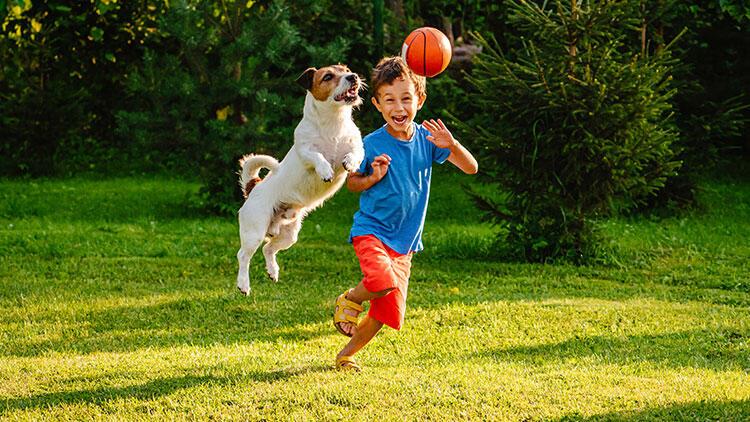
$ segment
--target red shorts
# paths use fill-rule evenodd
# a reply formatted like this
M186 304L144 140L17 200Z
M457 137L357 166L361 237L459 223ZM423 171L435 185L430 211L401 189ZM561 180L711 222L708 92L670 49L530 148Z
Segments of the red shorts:
M352 241L364 277L362 281L365 288L372 293L393 288L391 292L384 296L370 300L369 316L395 329L400 330L404 317L411 264L411 253L404 255L393 250L373 235L355 236Z

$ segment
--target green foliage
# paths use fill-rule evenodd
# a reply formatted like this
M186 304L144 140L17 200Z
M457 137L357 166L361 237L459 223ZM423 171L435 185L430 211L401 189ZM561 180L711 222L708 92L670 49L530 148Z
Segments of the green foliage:
M501 225L508 231L503 240L512 254L523 259L540 261L562 257L579 261L595 255L596 241L592 220L616 210L627 209L653 195L679 167L671 147L678 135L670 123L670 66L674 63L666 49L649 56L624 43L625 34L639 23L628 14L627 5L617 1L592 1L578 7L566 2L555 2L552 7L543 8L529 1L511 2L509 24L521 34L522 47L504 52L493 42L476 35L485 50L478 56L470 81L475 88L476 116L466 127L468 138L475 139L484 176L509 196L500 202L490 194L475 193L475 197L492 221Z
M505 26L505 0L406 0L399 2L391 2L394 4L401 3L405 27L401 27L403 31L421 26L432 26L440 29L450 37L462 38L466 41L469 30L485 32L492 31L501 31Z
M144 0L87 0L82 2L9 0L0 4L0 175L72 174L83 170L113 174L156 171L202 177L204 188L198 202L214 210L228 212L236 207L238 194L234 187L235 158L245 152L267 152L281 157L291 143L291 134L301 111L302 93L292 81L304 68L342 61L366 78L376 60L371 2L296 1L292 3L278 0L213 2ZM746 0L695 2L672 0L650 1L617 1L629 23L616 30L622 44L647 56L655 55L684 28L688 30L670 52L683 63L673 68L675 94L670 100L682 141L672 148L683 163L678 176L669 178L657 198L647 199L642 208L693 201L697 177L714 166L727 167L726 157L750 151L750 143L744 135L750 116L746 92L750 92L750 20L746 18ZM436 26L454 36L459 47L469 30L494 35L504 51L523 51L520 37L526 29L508 25L509 2L477 0L437 1L401 0L385 2L384 29L385 55L398 54L407 31L422 25ZM420 118L455 116L468 122L475 114L466 76L472 73L470 62L454 62L445 73L429 81L427 101ZM379 115L366 103L354 117L364 134L383 123Z
M146 1L129 2L105 1L73 2L21 0L8 2L8 13L1 19L0 44L0 122L4 135L0 140L0 174L54 174L73 169L63 167L78 160L87 166L96 158L86 146L99 139L109 139L113 126L113 114L108 111L121 105L122 85L129 63L140 56L140 46L154 30L152 23L158 11L156 2ZM79 155L71 157L72 150L79 154L88 151L87 160Z
M683 163L678 176L669 179L664 189L640 208L647 210L673 211L695 204L695 186L704 173L729 166L726 158L750 151L750 146L743 134L750 121L749 98L746 93L750 91L750 77L746 70L750 53L750 20L730 17L726 7L730 2L686 2L670 0L655 2L642 2L633 12L641 22L641 31L631 36L631 42L640 43L645 51L657 51L680 32L685 33L672 49L673 55L681 61L673 70L676 94L671 100L675 114L675 122L681 134L677 157Z
M744 134L750 122L750 96L750 75L748 71L750 52L750 19L735 21L709 2L704 5L690 7L692 14L669 19L663 24L668 28L681 27L687 23L689 29L685 42L686 46L678 53L685 64L676 75L679 79L679 93L676 97L677 123L685 134L683 143L685 148L681 158L685 161L691 178L697 179L702 171L711 170L717 165L724 168L723 158L750 153L750 144Z
M726 13L739 22L744 21L750 21L750 2L743 0L718 0L719 6L722 11Z
M239 156L251 152L272 154L281 159L293 142L293 131L300 118L305 91L294 81L305 68L346 61L352 48L364 49L366 37L343 37L343 33L364 33L355 8L339 4L342 14L325 13L334 3L321 2L297 3L294 10L283 1L260 2L230 1L220 4L185 1L173 3L159 23L160 41L145 54L142 66L129 77L128 90L135 107L118 113L118 135L137 144L136 150L149 151L143 158L156 164L198 171L203 184L200 200L205 207L218 212L235 213L241 196L236 181ZM364 67L361 54L352 64L353 69Z

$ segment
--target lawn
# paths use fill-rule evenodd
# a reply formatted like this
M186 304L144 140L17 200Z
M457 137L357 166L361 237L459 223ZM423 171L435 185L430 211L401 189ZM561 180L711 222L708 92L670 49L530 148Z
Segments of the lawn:
M386 329L357 357L366 370L360 374L333 371L333 357L347 340L331 327L333 298L359 280L360 272L346 234L358 199L344 190L307 219L297 245L280 255L281 279L276 285L265 278L261 254L252 261L250 297L240 296L235 289L237 226L235 219L201 216L188 205L197 184L161 178L0 180L0 418L14 420L105 419L115 420L158 419L537 420L747 420L750 412L750 183L733 180L708 181L702 186L703 210L667 219L634 218L603 221L600 226L611 238L612 264L586 267L495 262L491 257L492 229L483 223L459 187L468 177L437 171L426 225L425 252L415 256L405 326L401 332Z

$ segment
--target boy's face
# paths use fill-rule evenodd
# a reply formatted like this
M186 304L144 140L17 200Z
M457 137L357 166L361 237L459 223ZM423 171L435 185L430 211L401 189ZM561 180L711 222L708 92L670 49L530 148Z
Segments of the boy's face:
M424 96L420 97L416 94L414 84L407 78L400 77L396 79L390 84L386 84L379 87L375 97L371 100L383 117L390 129L397 134L411 138L412 123L418 111L422 106L425 100Z

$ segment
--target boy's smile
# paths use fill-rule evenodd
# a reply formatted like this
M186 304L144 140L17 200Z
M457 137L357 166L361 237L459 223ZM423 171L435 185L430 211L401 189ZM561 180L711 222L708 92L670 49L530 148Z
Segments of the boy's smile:
M418 111L424 103L425 97L419 97L411 80L401 77L396 79L390 84L386 84L380 87L372 99L374 105L382 115L387 124L386 131L397 139L406 140L411 139L414 130L412 123Z

